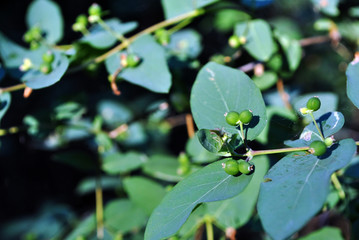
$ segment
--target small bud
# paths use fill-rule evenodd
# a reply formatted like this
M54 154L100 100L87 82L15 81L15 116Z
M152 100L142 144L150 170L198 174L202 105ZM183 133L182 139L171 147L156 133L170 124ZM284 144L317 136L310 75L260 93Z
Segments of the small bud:
M241 44L237 35L233 35L229 38L228 43L232 48L238 48Z
M302 115L304 115L308 114L310 110L308 108L304 107L299 109L301 110L300 111Z
M24 58L23 63L19 68L21 72L22 71L24 72L30 70L33 66L33 65L30 59L28 58Z

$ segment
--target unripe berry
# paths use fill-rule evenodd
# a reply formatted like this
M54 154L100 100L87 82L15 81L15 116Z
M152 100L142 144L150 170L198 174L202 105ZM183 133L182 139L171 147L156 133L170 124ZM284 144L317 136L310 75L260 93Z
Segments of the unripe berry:
M42 56L43 61L47 63L51 63L53 62L55 57L54 58L54 54L50 51L46 51L48 52L45 52Z
M40 71L45 74L47 74L51 72L52 71L52 67L50 63L43 62L40 66Z
M240 160L238 164L238 170L243 174L248 174L252 172L253 168L253 166L247 162L243 160Z
M86 26L88 22L86 15L83 14L79 15L76 19L76 23Z
M133 54L128 54L127 57L127 63L128 67L135 67L139 64L140 60L140 59L137 55Z
M327 147L329 147L333 144L334 140L334 137L332 136L327 138L324 140L324 144L325 143Z
M223 167L226 173L230 175L237 175L239 172L238 164L237 161L232 159L233 160L229 160L222 164Z
M321 102L319 98L317 97L313 97L309 99L307 103L307 105L306 105L309 110L316 111L320 108L321 104Z
M253 116L252 112L249 110L246 110L242 111L239 115L239 119L243 124L247 124L250 123L251 119L252 121Z
M238 112L234 111L231 111L225 114L226 121L229 125L233 126L237 126L239 122L239 120L240 114Z
M102 9L101 8L98 4L94 3L89 7L89 10L88 11L90 16L98 16L98 18L101 14Z
M318 141L320 140L316 141L313 141L310 145L310 147L309 152L316 156L321 156L325 153L327 149L327 145L322 141Z
M169 32L165 29L162 28L157 30L156 29L155 36L157 40L160 44L165 46L168 45L168 44L170 40L170 36Z
M229 38L228 43L232 48L238 48L241 44L239 37L237 35L233 35Z

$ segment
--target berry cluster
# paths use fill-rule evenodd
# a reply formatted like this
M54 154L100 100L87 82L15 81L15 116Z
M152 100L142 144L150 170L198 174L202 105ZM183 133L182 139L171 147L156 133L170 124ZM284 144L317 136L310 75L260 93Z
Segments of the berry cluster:
M222 164L222 166L227 174L235 176L240 174L251 174L254 170L254 165L251 164L244 160L239 160L237 161L233 159L229 160L226 161L226 162Z

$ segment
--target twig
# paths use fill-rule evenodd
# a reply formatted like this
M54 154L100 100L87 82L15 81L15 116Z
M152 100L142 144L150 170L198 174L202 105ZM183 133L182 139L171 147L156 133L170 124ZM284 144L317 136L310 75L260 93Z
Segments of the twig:
M187 130L189 138L192 138L194 136L195 132L193 123L193 119L191 114L186 114L186 117L185 115Z
M277 90L282 99L282 100L284 103L284 104L287 109L292 110L292 107L289 101L290 96L289 95L287 92L285 92L283 81L282 79L278 79L277 84Z

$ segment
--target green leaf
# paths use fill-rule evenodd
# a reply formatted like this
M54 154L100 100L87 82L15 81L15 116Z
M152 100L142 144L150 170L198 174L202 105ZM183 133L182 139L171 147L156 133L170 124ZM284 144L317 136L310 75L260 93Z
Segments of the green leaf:
M82 195L88 194L90 193L94 193L96 188L96 179L94 178L84 178L78 185L76 189L76 193ZM106 176L101 176L100 181L101 179L101 186L102 190L112 190L120 188L122 186L121 181L119 178Z
M270 88L276 84L278 78L276 73L271 71L267 71L262 74L263 75L257 76L253 76L253 80L256 85L261 91L266 90Z
M238 22L244 22L242 21L250 20L251 17L246 12L238 10L239 9L219 9L215 14L214 27L220 31L223 32L228 32L233 30L235 26Z
M9 39L0 32L0 55L6 68L14 69L18 71L19 66L23 63L23 59L29 51L26 49L15 43Z
M163 186L153 181L143 177L132 177L128 178L125 178L123 182L125 190L128 194L131 201L136 204L141 208L149 215L150 215L155 208L159 205L163 197L165 196L166 192Z
M105 227L120 233L125 234L133 230L141 228L145 225L147 218L145 213L142 209L138 207L128 199L121 199L119 200L115 200L110 202L105 206L104 213L104 219L105 219L104 223Z
M36 25L40 27L40 28L44 34L44 36L48 43L53 44L57 43L62 39L63 35L63 31L64 25L61 11L57 3L49 0L34 0L30 5L27 12L26 17L26 21L29 29L30 28Z
M319 119L316 119L317 123L323 134L325 138L331 136L337 132L343 127L345 120L344 121L344 116L339 112L328 112L320 117ZM314 123L312 121L312 123L305 127L301 134L299 139L298 140L290 141L290 140L283 142L287 145L291 147L298 147L309 146L311 142L315 141L316 140L322 140L320 135Z
M315 8L319 10L325 14L329 15L334 17L339 15L339 13L340 13L338 8L339 0L328 0L324 1L320 0L311 0Z
M143 166L143 171L147 174L158 179L159 179L171 182L177 182L183 179L184 178L179 175L178 175L177 171L179 167L179 164L176 157L174 157L166 155L154 155L149 158L149 159Z
M217 2L219 0L195 0L197 1L189 0L183 0L179 1L175 0L161 0L162 6L164 10L166 20L167 19L173 18L186 13L196 10L196 9L204 7L213 3Z
M244 45L244 47L248 52L251 56L258 60L263 61L268 61L276 49L274 43L271 30L269 24L263 20L258 19L256 20L248 21L244 23L237 24L235 28L235 34L240 37L243 36L246 38L246 42Z
M359 61L354 59L348 66L347 71L346 69L347 83L347 94L349 98L356 107L359 108L359 65Z
M285 34L280 33L279 31L275 31L275 35L279 42L284 52L288 62L289 68L289 70L294 71L297 69L300 63L302 55L302 49L298 40L291 38Z
M6 92L0 94L0 121L3 118L9 107L11 102L11 97L10 93Z
M134 53L140 57L141 61L137 67L133 68L127 68L122 70L119 76L132 83L141 86L150 90L154 92L163 93L168 93L171 86L171 76L168 68L164 50L155 40L151 35L145 35L140 37L134 42L130 46L130 51ZM120 66L120 57L121 53L114 54L105 60L106 66L108 73L113 74Z
M159 239L170 236L178 231L190 214L193 209L200 203L205 202L218 201L232 197L243 191L252 178L252 176L242 175L236 177L226 174L222 167L224 160L213 163L190 175L175 186L165 197L161 203L152 214L147 225L145 233L145 240Z
M55 59L53 63L52 64L52 68L53 70L48 74L44 74L38 70L32 69L26 72L21 78L24 83L29 87L33 89L39 89L47 87L52 85L59 81L65 73L69 65L69 61L68 59L64 54L57 51L54 51ZM38 0L41 1L43 0Z
M208 213L214 217L216 222L224 229L231 227L236 229L243 225L247 223L253 214L256 205L257 199L259 193L260 185L263 180L264 175L267 173L269 166L269 159L265 156L255 157L251 162L253 162L255 166L255 170L252 179L247 188L236 196L232 198L220 201L207 203Z
M190 156L192 161L196 163L202 163L211 162L219 158L218 157L218 156L206 150L201 144L198 139L198 137L193 137L189 139L186 145L186 151L189 156Z
M103 28L98 24L97 24L90 28L90 34L89 34L85 36L80 39L80 42L88 43L90 45L95 48L102 49L108 48L114 45L118 40L115 36L108 31ZM106 19L105 23L113 32L117 34L124 35L129 32L133 30L138 26L137 22L132 22L122 23L119 19L115 18L107 20Z
M270 169L268 174L264 177L271 180L262 183L257 206L259 215L263 226L266 232L274 239L278 240L287 238L299 229L322 208L329 192L330 178L333 172L346 166L355 154L356 148L355 142L351 139L345 139L329 148L327 154L319 158L311 154L301 152L291 153L282 159Z
M350 11L348 12L351 17L359 17L359 6L355 6L357 7L352 7L348 10Z
M316 231L309 234L304 237L299 238L298 240L315 240L322 239L339 240L344 240L344 239L341 233L341 230L337 228L331 227L324 227L321 229Z
M83 236L83 237L87 236L93 232L96 228L96 221L95 214L91 214L80 222L76 227L76 228L72 230L70 234L64 239L67 240L77 240L79 236Z
M129 172L136 169L140 168L141 165L146 162L147 158L144 154L139 153L135 152L129 152L125 154L118 153L114 153L106 156L103 160L102 169L107 173L112 175L115 174L121 174Z
M214 131L209 130L205 129L201 129L197 132L197 136L199 140L199 141L204 148L210 152L215 153L219 152L221 149L223 145L223 141L221 137Z
M167 47L171 53L172 54L177 56L180 60L195 59L200 54L202 49L201 40L201 35L196 31L192 29L186 29L184 30L178 31L171 35L171 38L169 43Z
M220 130L232 134L240 134L239 128L228 124L225 119L224 113L231 111L235 111L240 112L247 109L253 111L253 118L249 125L244 126L245 134L247 139L252 140L257 137L264 128L266 124L266 111L264 102L260 91L249 77L241 71L211 62L201 69L192 88L191 97L191 106L193 117L198 129Z

